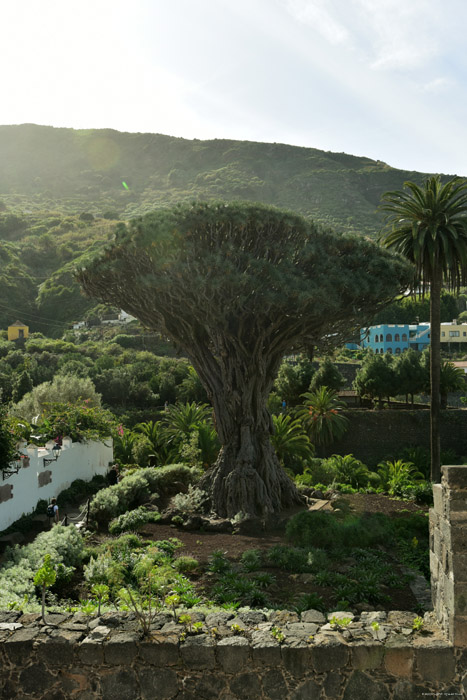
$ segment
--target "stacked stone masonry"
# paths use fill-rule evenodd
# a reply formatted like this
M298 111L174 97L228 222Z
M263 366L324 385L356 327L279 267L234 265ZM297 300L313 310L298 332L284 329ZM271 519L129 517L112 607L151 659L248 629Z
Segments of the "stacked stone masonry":
M449 640L456 646L467 646L467 466L443 466L441 483L433 486L434 505L430 512L430 563L433 604L437 619Z
M426 613L422 631L413 631L414 614L406 612L363 612L358 618L347 612L333 614L344 619L343 625L332 624L320 612L311 610L300 615L286 611L200 614L191 611L193 621L202 621L202 632L194 635L169 614L159 614L153 622L151 638L143 638L133 614L108 613L90 621L77 614L50 614L44 626L39 615L8 612L0 614L0 640L1 666L0 697L4 700L36 699L41 700L204 700L288 700L413 700L436 696L465 697L467 690L467 650L456 648L444 639L432 613Z

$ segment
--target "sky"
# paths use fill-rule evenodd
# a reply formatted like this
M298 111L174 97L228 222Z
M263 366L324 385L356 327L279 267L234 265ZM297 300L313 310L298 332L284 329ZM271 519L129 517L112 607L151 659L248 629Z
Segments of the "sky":
M467 3L463 0L232 0L3 0L0 4L0 70L1 76L0 124L32 123L72 128L112 128L121 131L159 133L198 139L221 138L283 143L366 156L406 170L467 175L467 53L465 46Z

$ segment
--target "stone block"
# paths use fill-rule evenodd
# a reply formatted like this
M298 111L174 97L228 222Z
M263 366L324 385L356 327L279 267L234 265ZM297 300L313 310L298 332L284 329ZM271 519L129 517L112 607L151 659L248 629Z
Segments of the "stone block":
M301 613L301 621L306 623L325 624L326 619L323 613L317 610L311 609Z
M225 638L220 640L217 646L216 651L218 661L222 668L227 673L235 673L242 670L248 662L250 657L250 646L247 638L236 636Z
M349 657L349 650L347 646L342 643L330 639L327 643L322 643L311 648L310 653L313 668L319 673L333 670L344 667L348 663Z
M78 657L81 663L85 664L94 665L102 665L104 661L103 647L101 643L97 643L93 642L83 641L79 646L77 651Z
M44 661L47 665L64 667L75 664L75 649L82 635L75 633L68 632L68 636L57 637L50 637L38 644L36 650L37 658Z
M111 640L103 644L104 658L106 663L114 665L125 665L133 662L137 654L137 649L135 637L129 633L122 632L112 635Z
M195 669L208 669L216 667L216 662L214 648L214 641L208 636L203 634L198 636L188 637L180 647L180 656L187 667Z
M429 528L430 532L436 527L440 527L440 516L434 509L430 509L429 512Z
M419 647L414 650L416 663L416 670L420 677L425 681L448 682L454 678L455 672L455 654L453 648L442 642L435 646L435 642L427 642L427 647Z
M24 659L29 658L33 655L33 641L39 633L39 628L34 627L30 628L22 628L13 633L3 644L7 657L13 664L20 666L24 663Z
M445 492L441 484L433 484L433 507L430 511L430 523L431 521L431 516L433 511L439 516L444 516L444 504Z
M441 467L442 479L442 485L445 484L448 488L452 490L467 489L467 465L444 465Z
M55 683L56 680L43 663L35 663L19 672L19 686L23 694L42 697L42 695L46 695L51 686ZM24 658L22 662L24 664Z
M260 643L252 646L252 658L255 665L270 667L276 667L280 665L281 661L281 649L279 644L273 639L269 641Z
M321 692L321 687L314 680L310 679L301 684L298 688L291 692L290 696L290 700L318 700L322 697Z
M267 672L262 679L263 692L265 697L269 700L284 700L288 694L288 690L286 682L282 672L278 669L274 669Z
M386 671L393 676L400 677L411 678L413 670L414 652L412 648L405 646L407 647L394 647L387 649L384 655L384 663Z
M168 700L176 696L179 691L177 674L171 669L146 668L138 671L137 676L140 684L142 700Z
M103 700L134 700L140 696L139 692L138 683L134 672L129 669L113 669L110 671L105 671L101 670L99 675L101 695L95 695Z
M467 588L467 553L457 553L457 552L452 555L451 560L451 569L453 574L454 580L457 583L465 582Z
M437 554L436 554L430 550L429 552L430 566L431 580L437 581L439 578L439 560Z
M178 638L174 638L159 642L149 641L141 641L139 644L139 657L145 662L155 666L164 667L178 664L180 660Z
M324 690L327 698L339 698L341 694L341 689L344 678L340 673L333 671L327 673L324 683Z
M351 649L352 657L352 666L361 671L378 668L381 664L384 656L384 648L380 643L368 641L363 643L353 644Z
M282 662L286 671L296 678L304 676L310 672L311 666L310 650L308 645L305 642L303 645L298 647L282 646L281 651Z
M343 696L343 700L372 700L389 700L389 693L386 685L373 679L372 677L358 670L352 673L346 685Z
M259 677L256 673L245 673L243 674L237 674L230 683L230 690L233 694L234 697L242 700L257 700L262 697L262 694Z
M467 616L458 616L448 615L445 623L447 628L449 641L456 647L467 647Z

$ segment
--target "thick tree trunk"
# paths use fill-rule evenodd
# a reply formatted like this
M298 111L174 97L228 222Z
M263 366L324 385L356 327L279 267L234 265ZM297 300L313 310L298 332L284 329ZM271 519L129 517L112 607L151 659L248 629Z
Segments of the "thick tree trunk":
M221 370L216 380L199 366L195 367L207 387L214 407L217 428L222 447L216 464L203 478L200 485L209 495L211 508L218 516L231 518L240 513L248 517L265 517L302 503L303 499L281 466L270 441L272 422L266 403L275 374L275 364L268 355L259 357L255 363L251 355L247 360L230 348L230 352L224 354L217 366Z
M440 371L441 361L440 338L440 304L442 275L440 270L435 267L431 285L430 304L430 332L431 336L430 361L430 385L431 389L430 420L431 480L436 483L440 482L441 475L440 468L440 409L441 405L440 392Z

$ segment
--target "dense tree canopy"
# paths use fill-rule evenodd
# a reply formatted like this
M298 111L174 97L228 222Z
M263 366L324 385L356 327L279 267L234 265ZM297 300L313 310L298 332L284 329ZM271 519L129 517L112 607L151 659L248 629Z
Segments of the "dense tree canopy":
M248 513L270 513L292 505L299 498L289 479L281 470L269 439L273 427L265 404L283 355L297 347L342 343L352 332L368 321L379 306L388 302L408 284L413 274L409 265L365 238L323 232L297 215L260 205L242 204L198 204L155 212L118 228L115 243L77 276L87 294L117 305L173 340L191 360L213 404L222 448L218 461L205 484L209 491L211 505L219 514L231 516L241 511Z

